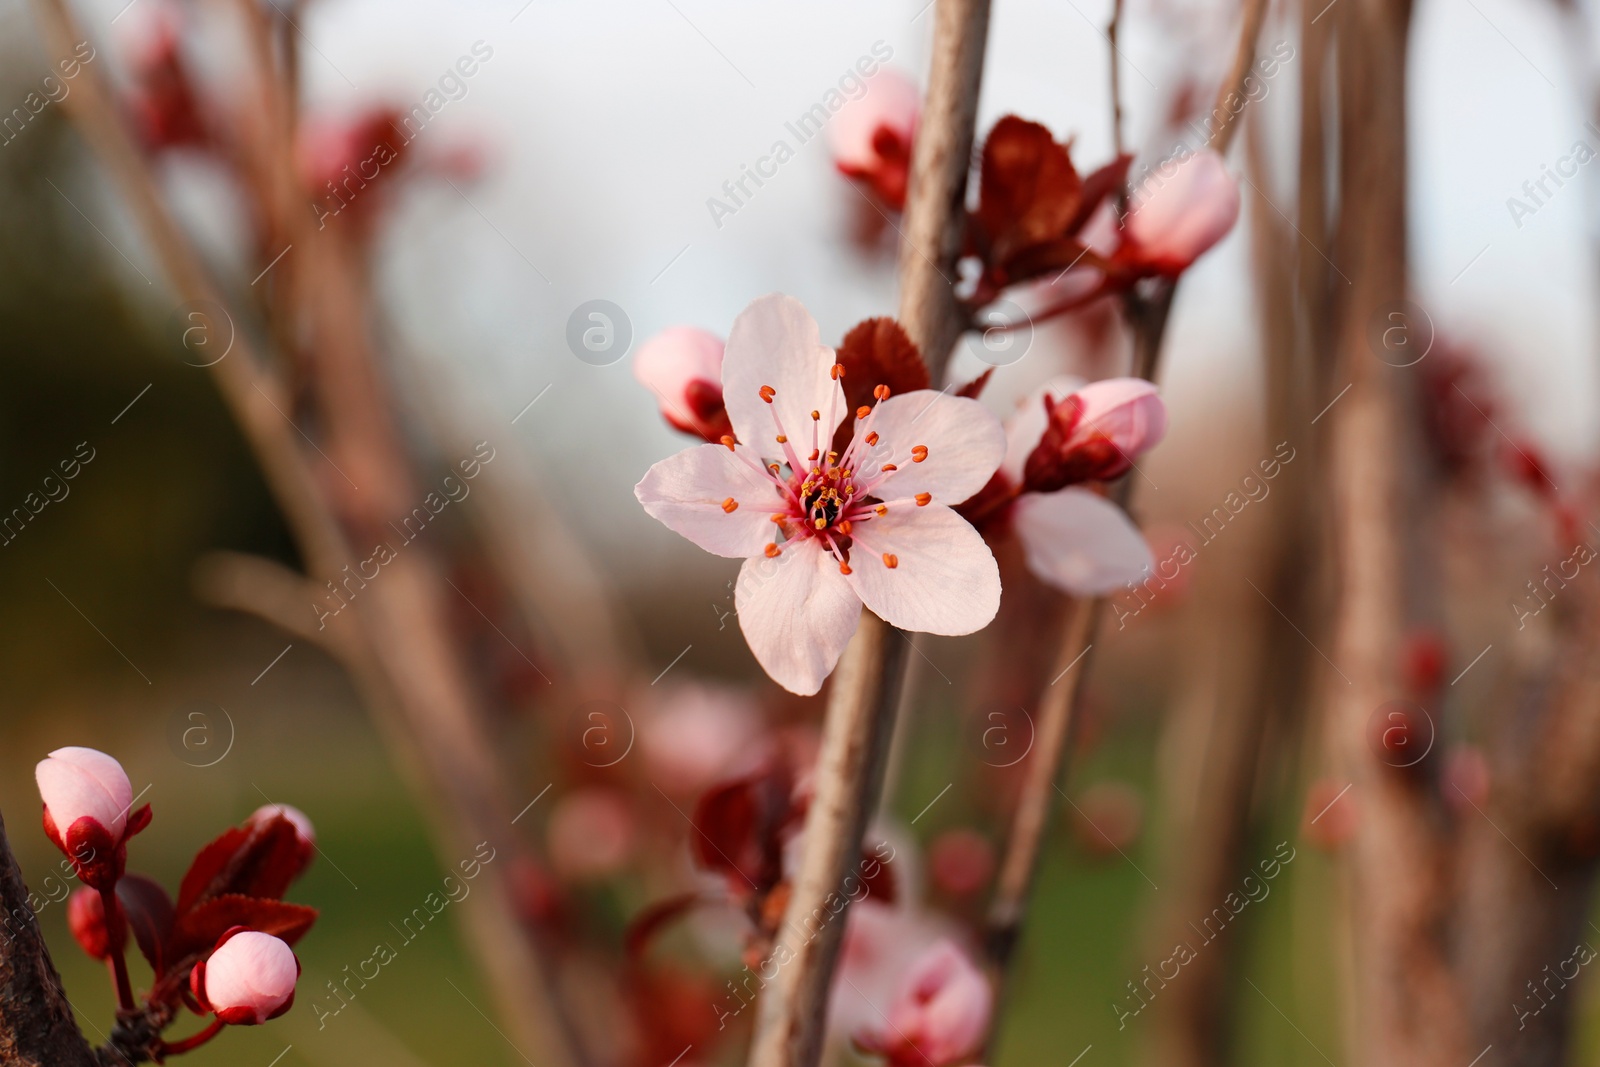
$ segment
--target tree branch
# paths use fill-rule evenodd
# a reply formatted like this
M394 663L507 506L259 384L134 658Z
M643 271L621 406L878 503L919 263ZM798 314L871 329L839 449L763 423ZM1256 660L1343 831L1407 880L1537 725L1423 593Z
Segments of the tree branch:
M807 816L804 851L774 955L789 954L763 995L749 1061L752 1067L815 1067L821 1056L829 995L849 899L845 881L859 861L862 835L879 802L909 638L864 608L858 629L832 679L815 795ZM963 238L966 190L989 15L989 0L938 0L928 94L916 138L900 260L901 293L899 320L925 357L934 382L941 380L950 353L963 327L954 291L955 265Z

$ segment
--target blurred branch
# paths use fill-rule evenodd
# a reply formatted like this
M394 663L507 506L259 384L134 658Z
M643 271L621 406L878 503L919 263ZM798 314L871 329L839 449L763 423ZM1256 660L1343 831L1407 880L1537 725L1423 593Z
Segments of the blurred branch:
M326 598L326 591L297 571L264 557L228 551L217 551L202 556L193 567L192 579L195 595L200 601L213 607L255 615L297 637L321 646L338 656L342 650L334 631L318 625L314 606Z
M383 736L425 796L440 858L449 863L486 842L503 858L462 911L469 941L486 971L503 1017L546 1067L569 1067L581 1063L533 931L525 931L514 903L513 875L520 846L511 823L505 785L459 645L445 629L446 605L442 579L426 546L413 546L384 567L381 582L356 579L362 594L344 620L347 661ZM235 352L212 365L212 374L262 467L313 574L331 580L356 561L345 540L345 523L360 544L387 538L384 520L407 511L415 500L399 439L384 407L389 393L371 357L364 315L366 304L349 264L351 251L337 233L312 231L310 210L296 191L288 111L291 98L275 72L270 29L255 4L242 5L258 65L265 149L257 145L275 231L295 234L294 281L303 297L290 306L307 312L317 353L317 384L322 391L329 453L345 462L320 481L312 474L293 434L292 405L259 364L237 318ZM160 201L151 172L118 118L117 108L96 68L84 67L64 105L121 188L181 299L221 302L200 261ZM64 54L85 37L64 0L35 0L52 49ZM344 481L363 488L344 493Z
M1245 100L1246 80L1254 62L1258 39L1268 8L1268 0L1243 0L1242 25L1232 65L1227 78L1220 87L1213 113L1222 115L1221 123L1210 135L1209 146L1220 154L1226 154L1237 128L1237 119L1245 110L1242 105L1236 109L1230 106L1229 101L1234 98Z
M1358 966L1357 1013L1361 1045L1350 1054L1372 1067L1456 1067L1471 1059L1462 1002L1449 965L1445 931L1451 900L1449 841L1426 761L1411 767L1392 766L1372 739L1371 718L1400 693L1398 653L1407 615L1405 561L1412 527L1405 517L1405 481L1417 452L1401 421L1414 371L1388 366L1369 348L1369 327L1385 305L1407 297L1406 51L1411 10L1409 0L1360 0L1337 9L1340 39L1360 44L1339 49L1339 202L1336 254L1351 282L1337 318L1337 351L1342 374L1352 380L1349 392L1330 413L1330 463L1335 560L1338 579L1330 657L1337 673L1327 676L1329 748L1338 777L1351 783L1363 814L1346 856Z
M791 953L763 994L749 1060L752 1067L814 1067L821 1057L829 996L847 914L846 879L859 861L862 836L879 802L909 642L907 636L864 608L857 630L832 679L813 800L807 814L803 853L775 951ZM965 199L989 17L989 0L938 0L929 85L915 143L900 258L901 297L898 318L922 353L935 382L942 380L946 362L963 326L954 292L955 266L963 238ZM796 937L816 913L831 917L807 940Z
M0 1062L10 1067L99 1067L123 1061L113 1053L98 1057L80 1032L41 933L29 891L8 842L3 820L0 816L0 920Z
M1075 714L1093 663L1091 654L1105 599L1071 598L1064 604L1060 631L1064 637L1050 681L1039 696L1037 741L1027 763L1024 781L1001 860L1000 875L987 919L985 940L995 984L1004 989L1025 918L1044 834L1064 754L1075 727ZM1132 374L1154 382L1158 372L1163 339L1178 282L1160 278L1146 293L1131 290L1124 296L1124 313L1133 335ZM1265 0L1246 0L1247 9L1236 51L1234 79L1241 83L1240 63L1248 71L1263 16L1251 8L1265 8ZM1126 507L1134 484L1129 476L1113 492L1118 502ZM995 1011L986 1045L991 1054L1003 1014ZM1076 673L1068 684L1056 687L1069 667ZM1225 137L1219 152L1228 145Z

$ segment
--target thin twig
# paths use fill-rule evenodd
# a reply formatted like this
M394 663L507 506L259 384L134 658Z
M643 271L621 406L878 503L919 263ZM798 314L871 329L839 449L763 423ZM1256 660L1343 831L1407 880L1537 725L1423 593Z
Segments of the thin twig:
M752 1067L815 1067L822 1053L827 1007L849 899L846 880L859 862L862 835L879 799L909 642L882 619L866 610L832 681L814 797L807 815L804 850L774 954L785 961L763 994L749 1061ZM964 203L989 15L989 0L940 0L937 8L930 82L915 147L900 260L902 294L899 318L939 381L962 324L953 286L964 221Z

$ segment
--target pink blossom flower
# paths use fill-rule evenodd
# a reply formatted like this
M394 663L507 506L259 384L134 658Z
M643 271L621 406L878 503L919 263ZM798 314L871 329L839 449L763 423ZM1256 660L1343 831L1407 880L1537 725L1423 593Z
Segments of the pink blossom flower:
M840 173L869 185L890 206L897 209L904 207L913 141L920 114L921 94L914 82L897 70L885 67L867 80L864 95L847 101L828 126L830 146Z
M1240 203L1239 187L1216 152L1206 148L1177 162L1169 175L1158 172L1149 179L1125 222L1133 258L1152 271L1169 276L1178 275L1229 232L1238 218Z
M905 975L884 1021L858 1031L854 1039L861 1049L883 1055L892 1067L950 1067L974 1053L988 1028L992 1007L992 990L983 974L954 943L944 938L928 948Z
M1136 379L1116 379L1085 385L1071 378L1057 378L1028 397L1007 425L1007 453L1001 471L1020 492L1010 511L1012 526L1023 546L1028 568L1045 583L1077 596L1100 596L1143 576L1154 563L1146 541L1122 509L1094 491L1076 486L1039 491L1052 484L1066 484L1061 471L1098 478L1118 474L1142 451L1158 441L1165 428L1165 411L1151 386ZM1031 482L1028 469L1042 465L1033 459L1054 431L1060 440L1048 469ZM1095 423L1103 423L1109 432L1102 445ZM1074 419L1056 420L1056 412L1077 413ZM1057 396L1066 398L1046 408L1044 399ZM1118 440L1129 447L1119 452Z
M282 1015L292 1006L300 965L288 943L272 935L238 926L223 935L209 959L197 964L191 974L191 989L201 1004L229 1025L254 1025Z
M724 341L708 331L694 327L676 326L664 330L643 344L635 358L633 367L635 378L656 396L663 417L678 430L715 442L731 431L722 396L721 371L724 349Z
M316 836L311 820L300 809L284 804L269 804L259 808L246 820L247 826L265 823L276 817L282 817L294 827L298 848L297 868L296 877L309 866L314 856Z
M1133 458L1149 450L1164 436L1167 424L1166 410L1153 384L1140 378L1112 378L1085 385L1058 401L1047 392L1042 400L1049 419L1038 443L1027 457L1023 472L1025 489L1047 493L1083 480L1107 481L1120 476L1132 468Z
M723 394L733 430L722 444L693 447L653 466L634 491L647 513L712 554L745 559L734 593L739 622L752 652L773 680L799 695L817 693L855 631L862 604L898 628L948 635L970 634L988 624L999 606L999 568L980 535L951 508L982 488L1003 457L1005 436L997 420L975 401L923 389L892 397L879 385L875 404L847 412L834 351L820 343L818 326L797 300L773 294L757 300L737 318L727 343L722 371ZM851 440L841 453L831 450L836 428L849 418Z
M122 873L125 854L124 841L149 823L149 805L129 814L134 795L126 773L115 759L92 748L67 747L55 750L36 766L36 781L44 803L43 824L47 837L71 859L82 881L92 886L109 888Z
M772 743L763 734L758 710L748 695L741 691L693 682L674 687L639 727L639 744L652 776L665 790L677 794L698 794L717 779L733 778L751 770L769 753Z

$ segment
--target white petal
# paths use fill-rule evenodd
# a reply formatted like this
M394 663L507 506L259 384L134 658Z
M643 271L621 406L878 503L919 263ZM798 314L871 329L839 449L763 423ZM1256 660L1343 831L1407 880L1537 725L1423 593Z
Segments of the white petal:
M687 449L653 465L635 488L635 495L648 514L708 552L726 557L747 558L760 554L765 544L774 540L775 528L770 518L783 499L775 484L723 445L706 444ZM731 498L739 505L733 512L724 511L724 502Z
M1016 411L1005 423L1006 451L1002 469L1013 484L1021 485L1027 457L1039 443L1049 421L1044 408L1043 399L1046 393L1058 402L1084 386L1083 379L1070 376L1056 376L1031 392L1019 403Z
M892 397L879 403L870 418L857 424L879 434L878 444L856 455L855 466L869 480L887 463L897 467L873 489L871 494L885 501L909 500L920 492L930 493L935 500L947 505L959 504L980 490L998 467L1005 451L1005 433L998 419L976 400L951 396L932 390L920 390ZM921 463L913 461L913 447L926 446L927 456Z
M997 565L988 546L970 524L949 508L935 503L924 507L906 503L892 504L886 515L856 524L847 580L869 609L900 629L946 635L961 635L980 630L992 620L998 608L1001 588ZM889 568L882 555L896 556L897 566Z
M837 663L859 622L861 603L839 571L837 562L812 538L791 542L775 560L762 556L747 560L740 571L734 595L740 626L756 659L775 681L789 691L802 695L815 694Z
M1143 577L1153 565L1152 555L1141 533L1121 508L1087 489L1069 488L1050 494L1026 493L1018 500L1013 513L1013 525L1023 545L1029 569L1044 582L1076 596L1102 595Z
M829 372L836 359L833 350L821 344L818 325L798 300L777 293L757 299L735 320L726 345L722 370L724 401L737 438L764 457L777 458L783 454L775 439L777 432L773 416L775 411L801 460L810 453L814 424L809 414L814 410L821 413L817 436L824 451L846 409L842 388ZM770 405L760 397L761 386L771 386L776 395Z

